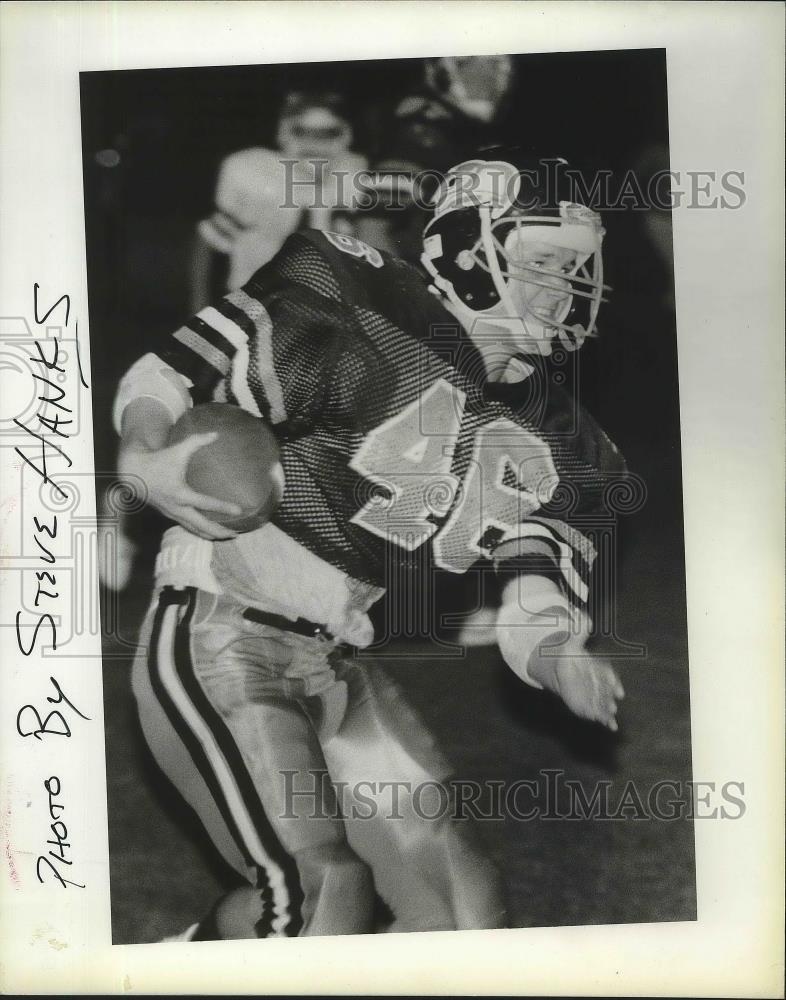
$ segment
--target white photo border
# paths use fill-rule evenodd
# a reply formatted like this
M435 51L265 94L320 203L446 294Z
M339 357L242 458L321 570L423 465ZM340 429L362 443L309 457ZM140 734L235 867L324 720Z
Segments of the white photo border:
M671 169L744 170L746 202L738 211L676 209L673 216L682 431L694 779L745 781L746 816L734 823L696 822L698 917L697 922L372 936L362 939L310 939L129 946L111 946L100 649L85 648L80 658L20 658L13 627L0 628L4 841L2 989L10 993L410 993L584 995L777 996L782 988L783 876L782 464L783 406L783 7L765 3L486 3L5 3L0 14L0 188L4 229L0 270L2 352L14 317L34 323L33 286L38 282L45 307L69 292L86 380L90 381L78 75L80 71L412 57L431 55L648 48L667 50ZM83 891L37 881L33 862L48 834L47 794L38 787L52 765L52 743L20 741L15 722L21 704L45 704L54 663L63 689L92 721L57 747L57 765ZM68 446L74 469L89 482L93 460L90 395L80 393L81 429ZM20 463L0 438L3 471L0 511L19 502ZM18 599L4 572L0 576L4 626ZM604 114L590 94L576 93L590 114ZM84 599L94 601L98 581L87 580ZM95 514L89 487L80 514Z

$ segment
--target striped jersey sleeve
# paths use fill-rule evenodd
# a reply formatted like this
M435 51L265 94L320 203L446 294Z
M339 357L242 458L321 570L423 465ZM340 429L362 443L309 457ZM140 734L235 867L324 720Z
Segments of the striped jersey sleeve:
M588 601L590 576L596 556L595 546L589 537L563 520L532 515L504 536L494 550L492 558L499 577L504 580L513 575L525 574L545 577L556 582L572 604L583 605Z
M352 323L340 303L289 279L284 271L291 253L284 250L241 288L200 311L176 331L160 355L167 365L189 380L194 404L215 401L233 403L274 425L316 417L327 393L341 337L345 339Z

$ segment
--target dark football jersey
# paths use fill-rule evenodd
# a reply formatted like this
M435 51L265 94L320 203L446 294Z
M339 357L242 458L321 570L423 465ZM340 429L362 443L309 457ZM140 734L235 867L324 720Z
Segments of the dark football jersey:
M594 554L589 538L570 522L596 509L608 480L624 469L621 456L596 424L539 366L521 386L495 386L487 382L483 361L468 335L430 291L418 270L349 236L305 230L292 235L275 258L259 270L245 286L202 311L176 332L160 356L192 383L193 402L227 401L260 416L272 426L280 443L286 488L272 522L316 555L356 579L383 587L386 561L430 544L435 565L460 574L481 559L549 562L578 601L586 598L586 580Z

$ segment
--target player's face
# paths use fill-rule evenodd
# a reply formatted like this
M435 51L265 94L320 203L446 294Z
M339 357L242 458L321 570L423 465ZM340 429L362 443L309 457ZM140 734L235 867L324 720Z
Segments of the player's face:
M507 253L509 278L508 287L513 305L522 322L520 349L527 353L551 354L551 340L557 333L554 323L564 318L572 291L568 276L575 272L578 257L574 250L535 240L521 240Z

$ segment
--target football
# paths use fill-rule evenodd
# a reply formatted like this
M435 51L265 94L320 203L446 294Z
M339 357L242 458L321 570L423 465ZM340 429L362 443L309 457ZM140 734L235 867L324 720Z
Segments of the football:
M186 412L171 428L168 444L173 445L181 442L191 435L216 432L217 438L193 452L186 470L186 481L192 489L219 499L235 503L241 507L241 514L234 517L204 511L206 517L238 532L247 532L266 524L283 495L283 472L279 459L279 449L273 433L260 419L234 405L223 403L209 403L196 406Z

